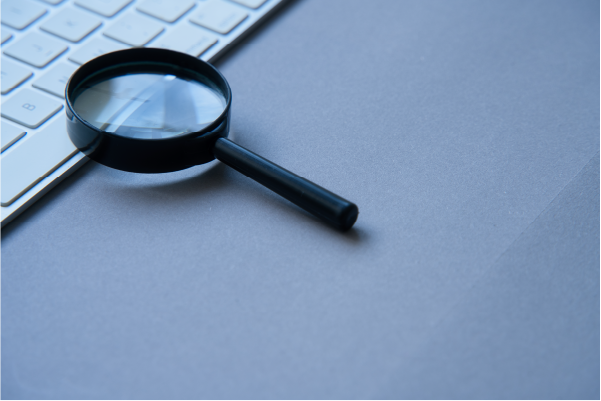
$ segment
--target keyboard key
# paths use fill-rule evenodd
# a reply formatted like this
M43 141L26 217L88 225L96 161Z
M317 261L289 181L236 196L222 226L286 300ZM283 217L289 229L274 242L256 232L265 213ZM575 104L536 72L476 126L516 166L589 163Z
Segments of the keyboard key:
M127 48L128 47L119 43L102 38L95 38L88 42L73 53L69 55L69 60L81 65L90 60L103 54Z
M36 128L57 112L63 108L61 103L44 95L39 92L27 88L21 90L14 96L3 103L1 109L1 115L6 118L13 121L30 128Z
M195 57L199 56L210 47L217 42L216 38L208 34L201 29L186 23L187 24L182 24L166 34L162 36L153 43L152 47L164 48L187 53Z
M19 30L23 29L46 13L46 9L41 5L28 0L3 0L1 4L1 23Z
M1 29L1 41L2 45L4 43L12 37L12 33L3 27Z
M1 126L1 150L2 152L9 147L19 139L27 133L21 129L2 121Z
M13 89L18 86L32 76L32 72L26 68L18 64L11 61L4 57L2 57L1 70L1 93L5 94L9 92Z
M133 0L76 0L75 4L82 7L106 17L111 17L121 10Z
M107 29L104 31L104 35L121 42L133 46L141 46L147 43L163 31L164 29L161 23L144 16L136 14L130 14L122 17Z
M54 15L41 26L41 29L45 31L75 43L81 40L101 25L101 20L98 19L86 12L71 8L64 8Z
M240 4L250 8L256 9L260 7L266 0L232 0Z
M39 68L43 67L69 48L58 40L50 37L46 35L35 32L31 32L7 47L4 51L4 53L26 63Z
M211 1L202 6L190 19L192 22L222 34L226 34L243 21L248 15L244 10L237 6L220 0L211 0Z
M66 85L70 77L77 68L76 66L68 63L62 63L55 66L44 75L35 81L34 80L33 86L39 89L43 90L56 96L58 96L64 99L64 93Z
M65 128L65 118L57 118L52 124L28 138L24 138L22 143L2 157L1 182L1 206L5 207L10 205L22 195L45 177L49 175L75 154L77 150L71 142Z
M145 13L154 17L170 23L175 21L192 8L195 4L193 0L144 0L136 7L138 11Z

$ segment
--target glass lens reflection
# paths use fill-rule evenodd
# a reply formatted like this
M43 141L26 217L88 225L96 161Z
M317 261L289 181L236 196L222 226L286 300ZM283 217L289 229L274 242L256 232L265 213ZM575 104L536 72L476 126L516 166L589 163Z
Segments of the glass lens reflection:
M170 75L151 73L135 73L110 78L99 82L95 82L77 89L79 93L73 102L73 109L82 118L92 125L104 131L114 133L125 137L151 139L167 138L201 130L213 122L222 113L226 106L226 99L214 84L206 79L197 81Z

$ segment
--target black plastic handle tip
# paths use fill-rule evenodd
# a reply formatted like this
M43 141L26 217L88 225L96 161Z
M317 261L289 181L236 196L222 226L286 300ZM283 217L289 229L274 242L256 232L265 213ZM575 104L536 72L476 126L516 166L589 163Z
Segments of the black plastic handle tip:
M341 230L347 230L351 228L358 218L358 207L353 203L307 180L292 173L225 138L219 138L216 142L213 150L215 157L227 165L258 182L309 212Z

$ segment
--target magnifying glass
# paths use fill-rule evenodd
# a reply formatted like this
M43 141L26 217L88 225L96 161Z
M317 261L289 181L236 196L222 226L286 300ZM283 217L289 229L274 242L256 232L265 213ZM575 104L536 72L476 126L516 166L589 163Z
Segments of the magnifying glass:
M316 216L342 230L350 229L358 217L358 209L356 205L325 189L288 171L227 139L230 122L231 90L225 78L210 64L186 54L164 49L148 48L132 48L102 55L83 64L71 77L66 87L67 130L71 140L78 149L94 160L106 166L125 171L143 173L163 173L181 170L217 159L275 192Z

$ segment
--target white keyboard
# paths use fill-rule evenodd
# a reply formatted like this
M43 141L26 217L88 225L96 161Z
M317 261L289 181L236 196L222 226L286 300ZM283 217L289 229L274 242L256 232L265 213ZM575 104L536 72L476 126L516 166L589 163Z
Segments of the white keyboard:
M64 117L64 91L67 80L78 66L93 58L105 53L134 46L162 47L187 53L209 62L216 59L286 0L1 0L1 91L2 95L1 116L1 208L2 226L10 221L50 189L84 163L88 159L72 145L66 132Z

